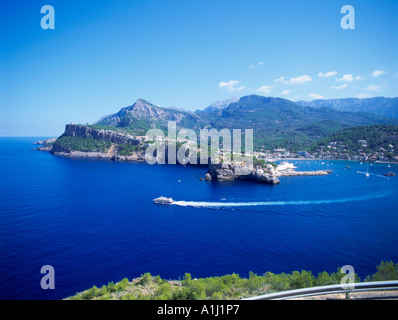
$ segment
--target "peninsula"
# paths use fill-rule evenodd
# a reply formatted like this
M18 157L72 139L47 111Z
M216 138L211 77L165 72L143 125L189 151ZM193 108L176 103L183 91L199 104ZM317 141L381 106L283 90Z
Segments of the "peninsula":
M57 139L53 138L35 142L34 144L43 145L37 149L43 151L48 151L53 155L75 158L91 158L106 159L114 161L145 161L145 148L152 142L145 136L138 136L119 132L112 130L101 129L90 126L67 124L63 135ZM261 161L254 157L255 168L251 168L243 164L212 163L209 157L208 171L205 177L206 181L216 180L221 181L225 181L242 180L274 185L281 183L278 177L289 176L327 175L332 171L295 171L295 167L291 164L284 162L279 165L272 163ZM177 141L181 144L184 141Z

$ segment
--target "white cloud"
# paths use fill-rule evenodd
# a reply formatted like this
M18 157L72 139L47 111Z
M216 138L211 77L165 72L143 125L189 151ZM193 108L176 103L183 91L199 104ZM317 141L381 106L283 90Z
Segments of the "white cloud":
M291 91L293 90L285 90L280 94L283 95L287 95L293 92Z
M304 76L300 76L295 78L291 78L289 81L290 84L302 84L308 82L309 82L313 79L311 77L307 75L302 75Z
M258 87L257 91L260 92L268 94L272 92L274 87L275 86L263 86L259 88Z
M372 73L372 77L375 77L376 78L380 76L381 75L386 74L386 72L382 70L376 70Z
M330 71L332 72L328 72L324 74L325 73L321 72L317 75L320 77L326 78L337 75L337 72L335 71Z
M339 86L332 86L328 88L333 89L339 90L344 89L348 87L348 84L347 83Z
M362 75L359 75L355 77L355 80L365 80L366 78L366 77Z
M261 61L256 64L252 64L247 67L250 69L252 69L256 67L257 66L263 65L264 63L265 62Z
M312 79L310 76L306 75L302 75L295 78L291 78L290 80L286 80L283 76L279 78L274 80L274 82L280 82L286 84L304 84L304 83L312 81Z
M380 85L374 85L372 84L368 86L365 89L365 90L373 92L380 91L381 87Z
M366 93L362 93L360 94L359 95L358 93L357 98L362 99L369 98L370 96L370 95Z
M343 77L339 79L337 79L335 80L339 82L342 81L347 82L351 82L355 79L354 78L352 74L345 74L347 75L343 75Z
M235 91L241 91L246 87L242 86L236 89L236 85L240 82L236 80L231 80L227 82L224 82L222 81L217 85L221 88L226 88L230 91L232 92Z
M318 94L314 93L310 93L309 96L311 99L315 100L320 99L324 99L324 97Z
M227 87L234 86L234 85L239 83L239 81L231 80L227 82L220 81L222 82L219 83L219 87Z

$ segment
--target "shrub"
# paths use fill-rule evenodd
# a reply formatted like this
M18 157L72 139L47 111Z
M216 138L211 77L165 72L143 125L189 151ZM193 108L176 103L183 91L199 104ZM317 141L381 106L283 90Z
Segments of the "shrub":
M223 298L223 294L220 292L214 292L211 297L212 300L222 300Z
M290 278L289 285L290 289L296 289L305 288L313 286L314 278L314 277L311 272L312 271L308 272L302 269L301 273L297 271L293 271L293 272L289 278Z
M146 273L142 275L141 274L141 278L139 282L139 283L144 286L150 284L153 280L153 278L151 274L150 273Z
M100 290L95 286L93 286L93 287L86 291L82 293L82 299L85 300L90 300L97 297L101 295Z
M126 289L129 285L129 280L126 278L125 278L119 282L115 287L116 287L116 291L121 291Z

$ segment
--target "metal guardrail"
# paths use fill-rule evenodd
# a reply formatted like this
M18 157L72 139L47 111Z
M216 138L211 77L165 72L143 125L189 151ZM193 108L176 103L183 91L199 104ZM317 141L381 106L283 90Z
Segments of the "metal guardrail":
M387 281L365 282L346 284L340 284L324 286L306 288L286 291L269 294L262 295L243 299L244 300L279 300L312 296L317 296L321 295L341 293L345 293L347 298L349 293L361 292L368 291L381 291L398 289L398 279L393 281Z

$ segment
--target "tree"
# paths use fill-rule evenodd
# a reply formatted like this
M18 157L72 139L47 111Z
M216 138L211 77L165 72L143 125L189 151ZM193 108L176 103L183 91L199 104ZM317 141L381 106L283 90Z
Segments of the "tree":
M386 262L388 261L381 261L380 265L376 267L378 271L370 277L369 275L366 279L368 281L377 281L394 280L398 280L398 264L394 264L392 261Z
M116 286L117 291L121 291L126 289L127 288L129 284L129 280L126 278L125 278L119 282Z
M333 284L333 280L329 273L325 271L321 272L323 273L318 273L318 275L316 279L314 281L314 286L324 286Z
M157 299L162 300L171 300L173 296L173 291L171 285L168 283L164 283L159 286L157 291L156 293Z
M189 286L192 282L192 277L190 273L185 273L183 277L183 281L182 279L181 284L184 286Z
M307 272L309 271L302 270L301 273L297 271L293 271L291 276L290 279L290 288L293 289L307 288L313 286L314 276L313 276L311 271Z
M94 298L100 295L100 290L94 285L93 287L82 294L82 298L86 300L89 300Z
M151 274L150 273L146 273L142 275L141 274L141 278L139 282L139 283L144 286L151 283L153 280L153 278Z

